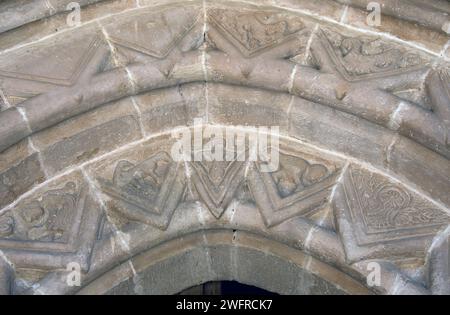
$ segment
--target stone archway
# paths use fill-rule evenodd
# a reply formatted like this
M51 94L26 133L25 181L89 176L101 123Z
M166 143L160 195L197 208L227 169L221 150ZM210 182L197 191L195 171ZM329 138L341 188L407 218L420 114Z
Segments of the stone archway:
M302 1L182 1L129 1L80 1L82 25L67 27L64 6L33 7L34 15L16 17L21 5L4 4L0 38L0 294L59 294L124 292L135 293L175 293L206 281L235 280L281 293L418 294L450 294L448 245L450 216L449 75L448 35L437 27L449 6L439 0L426 5L398 3L412 9L402 17L386 3L385 23L378 30L360 24L362 0L350 6L331 0L317 5ZM244 159L230 162L174 161L170 154L179 131L214 128L225 138L226 130L253 136L258 129L271 137L274 127L280 128L280 168L263 174L260 162ZM81 287L67 286L68 267L75 263L82 269ZM366 279L375 263L380 269L381 281L376 287L368 287ZM415 34L397 33L399 27L419 23ZM410 13L415 10L428 11L425 19ZM269 267L279 281L264 274Z

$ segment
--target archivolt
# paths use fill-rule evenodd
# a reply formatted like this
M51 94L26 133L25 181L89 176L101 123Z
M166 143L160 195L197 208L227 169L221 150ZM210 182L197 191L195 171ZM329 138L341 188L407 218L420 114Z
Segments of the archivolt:
M226 253L245 247L272 254L330 282L349 293L368 292L364 285L368 262L379 262L384 278L376 293L446 293L446 258L441 258L448 234L450 169L447 59L400 43L313 18L302 13L234 2L230 4L191 1L188 5L142 6L89 23L51 38L0 52L0 88L7 108L0 113L0 196L0 247L3 260L15 266L2 265L0 275L3 291L10 292L11 274L16 276L14 293L73 293L64 280L68 273L58 271L71 262L79 262L85 273L85 292L105 292L127 277L136 277L154 262L152 255L191 253L202 247L209 258L205 268L215 268L221 245ZM252 131L248 126L280 126L282 138L282 170L261 176L257 163L214 164L176 163L167 158L173 140L169 134L183 126L191 126L195 118L202 118L206 125ZM204 278L194 274L185 285L222 278L245 281L237 265L222 274L209 271ZM121 277L114 279L108 271L120 262ZM62 61L49 58L62 50L68 57ZM156 171L156 184L149 184L146 174ZM293 288L285 286L275 290L285 293ZM268 238L265 243L251 233ZM261 285L271 290L270 283L262 281ZM30 288L27 281L40 283ZM215 229L237 230L232 233ZM183 242L179 249L170 247Z

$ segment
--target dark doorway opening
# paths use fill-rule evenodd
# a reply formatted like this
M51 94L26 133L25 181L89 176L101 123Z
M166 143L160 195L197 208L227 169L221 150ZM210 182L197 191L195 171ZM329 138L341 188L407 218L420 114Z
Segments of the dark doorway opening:
M242 284L238 282L234 281L216 281L214 282L209 282L190 288L179 293L179 295L266 295L277 295L277 294L260 288L248 285Z

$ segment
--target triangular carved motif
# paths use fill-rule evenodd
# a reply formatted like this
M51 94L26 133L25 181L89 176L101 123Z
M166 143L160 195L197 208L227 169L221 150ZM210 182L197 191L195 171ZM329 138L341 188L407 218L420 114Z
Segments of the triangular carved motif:
M429 202L408 191L400 185L392 183L375 174L369 174L357 169L350 169L344 180L345 193L349 208L350 216L354 226L354 232L359 245L364 245L434 235L446 224L450 223L450 215Z
M23 53L20 54L20 59L15 54L14 58L6 54L0 58L0 77L25 80L45 84L68 86L73 85L83 72L96 52L102 44L102 41L97 33L92 33L81 37L65 38L54 44L50 49L46 46L37 45L31 48L24 49Z
M216 218L220 218L223 213L234 197L236 191L243 181L244 180L245 162L234 161L232 162L211 162L207 163L203 162L194 162L190 164L194 171L192 174L192 181L197 192L208 208Z
M26 202L5 213L0 216L0 248L6 256L19 266L26 268L65 268L68 262L78 262L84 270L89 268L90 253L95 240L100 214L99 208L89 197L88 188L81 183L67 182L62 188L51 190L44 193L39 197Z
M140 53L146 54L161 59L167 56L170 52L177 44L194 27L201 17L201 13L196 13L196 8L187 6L181 6L170 10L153 13L154 12L138 13L130 19L129 17L123 21L118 21L106 27L108 33L112 42L120 46L134 50Z
M297 17L270 11L261 11L257 12L226 9L211 9L209 12L209 20L211 24L239 49L241 53L247 57L251 57L267 49L279 44L292 38L301 30L305 29L303 22Z
M281 169L273 173L262 172L258 164L254 163L248 174L249 188L262 215L267 226L273 226L281 223L288 219L298 215L306 215L317 209L327 202L333 187L336 183L337 177L340 171L330 171L326 166L319 164L310 164L305 160L298 157L284 155L281 159Z
M185 178L184 171L178 163L173 163L169 155L165 152L160 152L148 159L136 165L126 161L121 161L117 164L112 181L99 179L103 190L105 193L120 203L119 211L130 219L139 221L156 226L162 229L166 229L175 210L184 192L185 184Z
M359 81L373 78L377 78L396 75L406 72L416 70L427 66L427 60L417 53L410 52L405 49L386 42L378 38L371 38L362 36L358 37L349 37L326 29L319 30L319 36L338 72L348 81Z

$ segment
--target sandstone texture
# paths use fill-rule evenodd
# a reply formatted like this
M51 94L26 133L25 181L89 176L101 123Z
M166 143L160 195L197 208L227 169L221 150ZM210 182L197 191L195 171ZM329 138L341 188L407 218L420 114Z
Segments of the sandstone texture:
M450 294L450 2L443 0L379 0L381 25L368 24L368 0L203 0L78 0L79 11L67 7L71 1L41 0L0 1L0 294L175 294L204 282L232 280L283 294ZM171 154L177 130L213 129L255 134L259 126L273 136L273 127L279 128L279 169L263 172L264 163L244 158L231 161L176 161ZM380 269L381 281L374 286L367 283L375 263ZM80 266L80 285L69 285L74 266ZM81 22L71 26L67 18L78 12Z

